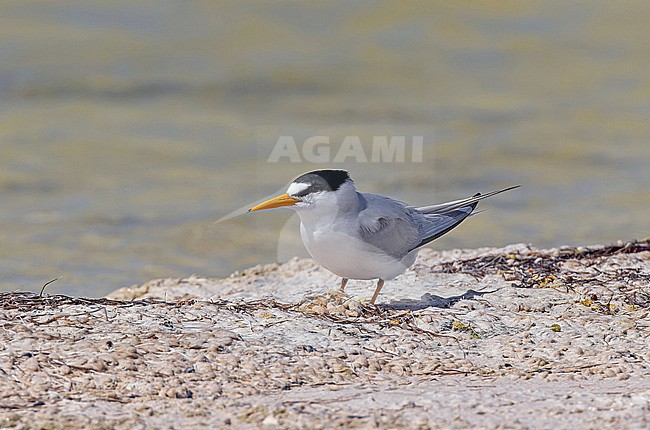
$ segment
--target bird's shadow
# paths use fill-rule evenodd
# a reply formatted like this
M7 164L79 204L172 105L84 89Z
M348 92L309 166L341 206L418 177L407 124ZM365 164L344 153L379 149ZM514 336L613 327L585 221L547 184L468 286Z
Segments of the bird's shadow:
M444 297L428 293L424 294L420 299L406 299L391 301L390 303L378 305L382 308L396 310L420 310L428 308L449 308L461 300L468 300L483 296L483 295L495 292L497 290L487 291L476 291L471 289L462 294L449 297Z

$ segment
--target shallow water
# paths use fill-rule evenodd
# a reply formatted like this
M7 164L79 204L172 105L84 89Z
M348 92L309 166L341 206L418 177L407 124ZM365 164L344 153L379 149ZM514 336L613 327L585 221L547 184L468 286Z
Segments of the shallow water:
M354 2L137 2L46 2L3 1L0 29L0 288L36 290L49 279L63 276L48 291L95 296L152 278L196 274L221 277L239 268L302 253L294 219L285 226L290 212L250 214L215 224L215 220L282 189L298 173L324 166L350 168L360 189L389 195L414 204L427 204L520 183L524 187L481 205L488 210L432 244L433 248L497 246L520 241L540 246L600 243L648 236L650 137L650 3L628 2L624 8L609 2L482 2L478 5L461 5L456 2ZM280 136L294 136L299 144L309 136L329 136L333 153L347 136L358 136L369 155L373 136L424 136L422 162L360 163L349 157L345 163L271 163L267 160Z

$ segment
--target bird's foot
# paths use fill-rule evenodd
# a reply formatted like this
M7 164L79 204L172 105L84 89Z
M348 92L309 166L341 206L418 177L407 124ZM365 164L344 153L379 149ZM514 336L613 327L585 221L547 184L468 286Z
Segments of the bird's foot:
M375 304L375 301L380 292L383 287L384 283L384 281L383 279L379 279L377 283L376 289L370 301L370 304Z

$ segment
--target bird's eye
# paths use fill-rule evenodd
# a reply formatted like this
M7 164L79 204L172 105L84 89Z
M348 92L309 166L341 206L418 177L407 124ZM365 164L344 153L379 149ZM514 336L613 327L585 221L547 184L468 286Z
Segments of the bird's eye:
M306 196L311 193L310 187L292 194L293 197L302 197Z

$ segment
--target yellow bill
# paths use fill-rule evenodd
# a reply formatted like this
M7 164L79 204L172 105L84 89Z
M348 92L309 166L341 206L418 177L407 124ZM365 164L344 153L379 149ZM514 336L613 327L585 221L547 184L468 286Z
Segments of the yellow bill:
M268 200L257 205L249 209L248 212L256 211L274 208L285 206L292 206L296 203L301 201L291 197L286 193Z

